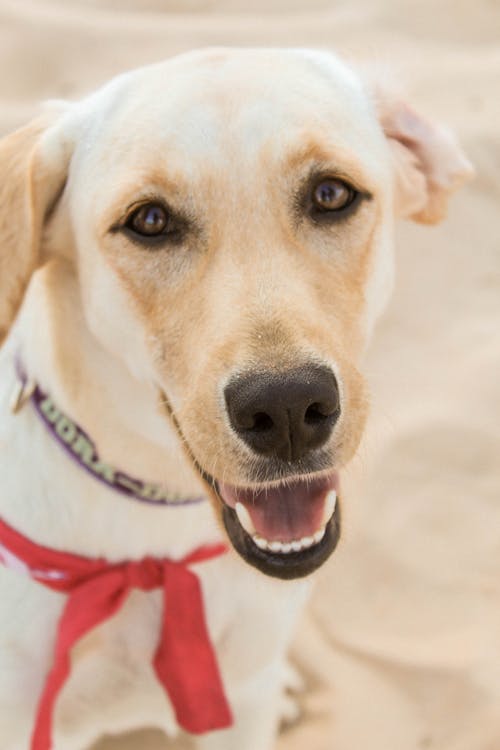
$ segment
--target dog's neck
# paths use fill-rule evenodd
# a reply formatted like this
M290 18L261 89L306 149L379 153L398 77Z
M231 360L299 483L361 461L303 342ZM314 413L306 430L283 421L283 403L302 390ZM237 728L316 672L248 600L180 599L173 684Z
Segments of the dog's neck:
M15 382L14 357L20 356L27 375L35 380L53 399L57 405L85 430L96 444L102 458L122 470L147 481L161 484L171 492L188 497L199 496L204 489L185 455L166 411L162 410L157 391L153 386L140 382L111 354L103 350L86 326L79 298L78 288L70 270L62 263L53 263L38 272L28 292L21 314L2 354L1 369L4 382ZM86 488L86 495L107 498L102 501L103 517L119 508L120 517L144 515L147 526L165 515L161 508L136 508L140 503L99 487L98 483L78 468L77 492L71 485L75 478L71 460L61 451L57 457L58 466L44 468L44 481L52 474L58 489L64 479L60 473L69 472L66 496L77 495L80 484ZM192 526L192 515L187 509L167 508L168 519L177 526L182 514L188 514ZM206 540L201 534L199 541L213 541L217 536L210 524ZM11 521L15 522L19 508L12 506L8 514ZM21 515L20 520L25 529L30 519ZM200 514L208 517L213 513L209 507ZM43 441L54 441L49 434L43 434ZM93 552L85 547L79 550L86 553ZM18 428L14 417L12 429ZM74 512L79 512L77 499ZM115 556L120 556L119 543Z
M180 493L199 493L199 484L181 449L180 442L166 410L162 408L159 392L154 386L137 380L114 355L104 350L86 326L76 282L68 269L58 264L52 264L40 271L28 294L18 327L18 347L27 376L37 381L61 409L85 429L96 443L106 461L144 479L165 484Z

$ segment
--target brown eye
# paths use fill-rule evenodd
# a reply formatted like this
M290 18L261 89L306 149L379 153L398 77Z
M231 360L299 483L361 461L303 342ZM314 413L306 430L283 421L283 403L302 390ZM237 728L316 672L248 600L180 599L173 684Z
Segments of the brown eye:
M336 212L346 208L352 204L358 194L350 185L339 179L325 179L318 183L314 189L312 195L313 204L314 208L322 212Z
M155 203L147 203L136 209L129 217L125 225L130 230L136 234L145 237L157 237L167 233L170 225L170 217L167 211L162 205Z

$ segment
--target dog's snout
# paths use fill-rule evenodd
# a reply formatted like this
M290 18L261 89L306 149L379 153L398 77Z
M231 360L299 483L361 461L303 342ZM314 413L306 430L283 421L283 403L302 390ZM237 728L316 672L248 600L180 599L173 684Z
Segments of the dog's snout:
M228 384L224 392L227 410L232 427L242 439L258 454L277 457L285 461L292 462L303 458L311 451L322 446L328 439L340 413L339 391L335 376L329 368L312 365L279 374L262 372L237 377Z

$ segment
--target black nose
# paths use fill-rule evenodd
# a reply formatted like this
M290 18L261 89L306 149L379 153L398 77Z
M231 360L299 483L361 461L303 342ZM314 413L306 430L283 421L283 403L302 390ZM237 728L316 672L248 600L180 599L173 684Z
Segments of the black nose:
M224 392L228 414L232 427L245 442L258 454L277 457L288 462L296 461L304 457L311 451L322 446L327 441L340 414L339 392L334 374L330 369L314 365L299 368L279 374L262 372L234 378L227 386Z

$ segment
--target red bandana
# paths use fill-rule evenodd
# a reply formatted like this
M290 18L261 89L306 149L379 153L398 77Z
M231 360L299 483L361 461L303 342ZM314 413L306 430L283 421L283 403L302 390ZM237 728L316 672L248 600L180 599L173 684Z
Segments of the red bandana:
M49 549L31 541L0 520L0 561L10 568L27 573L38 582L52 589L69 594L67 602L59 621L53 666L47 678L39 704L30 750L51 750L52 718L56 698L70 671L70 650L89 630L113 616L124 603L131 589L136 588L146 591L163 587L164 599L164 613L159 644L153 660L153 666L172 703L179 725L189 732L196 734L227 727L232 724L231 712L226 699L216 659L206 627L200 582L188 566L222 555L226 550L224 544L202 547L179 561L147 557L141 560L111 564L102 559L92 559Z

